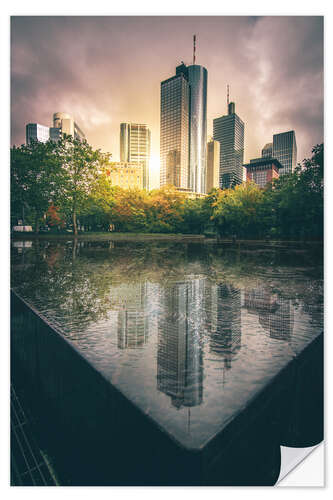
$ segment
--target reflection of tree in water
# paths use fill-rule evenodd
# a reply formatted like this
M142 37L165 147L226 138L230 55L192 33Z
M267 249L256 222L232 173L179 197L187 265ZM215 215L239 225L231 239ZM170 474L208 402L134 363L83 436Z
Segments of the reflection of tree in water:
M86 324L97 320L106 315L110 302L108 294L110 286L110 277L103 272L104 265L90 267L88 262L83 259L72 259L72 245L66 245L61 248L55 246L36 248L31 257L31 265L23 272L12 275L13 286L20 295L33 304L43 312L47 312L49 316L57 321L67 330L68 325L72 325L79 329Z
M206 306L207 328L210 333L210 351L224 359L224 366L227 370L231 368L232 361L241 347L241 291L229 283L225 282L217 284L211 283L206 296Z
M202 303L205 279L194 279L186 282L178 282L168 286L163 291L161 301L161 310L159 319L157 363L157 389L171 397L172 404L177 408L182 406L189 407L200 405L202 401L203 368L201 336L204 322L204 312Z
M288 341L291 339L294 323L294 310L291 299L284 298L274 293L267 287L262 286L249 290L245 290L244 305L248 311L258 314L260 323L264 330L268 331L271 338Z

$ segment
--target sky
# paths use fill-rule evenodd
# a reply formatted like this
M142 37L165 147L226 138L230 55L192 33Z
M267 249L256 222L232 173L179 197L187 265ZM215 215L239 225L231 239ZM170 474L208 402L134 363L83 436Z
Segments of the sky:
M115 161L119 160L119 131L121 122L147 123L152 133L152 187L158 187L160 100L160 82L174 75L176 66L182 61L191 65L193 33L197 36L196 63L205 66L208 71L207 120L208 136L212 134L213 119L226 114L226 86L230 85L230 100L236 102L236 112L245 123L245 162L261 155L261 149L267 142L271 142L273 133L295 130L298 152L298 161L310 156L312 147L323 141L323 16L270 16L264 17L232 16L157 16L129 17L113 16L97 17L28 16L11 18L11 143L18 145L25 143L25 124L35 122L51 127L53 113L60 111L70 113L84 132L89 143L95 148L112 154Z

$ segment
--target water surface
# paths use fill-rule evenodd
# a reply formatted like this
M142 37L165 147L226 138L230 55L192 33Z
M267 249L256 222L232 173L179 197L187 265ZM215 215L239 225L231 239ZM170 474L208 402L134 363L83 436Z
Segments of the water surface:
M22 242L14 241L12 245L12 287L25 299L62 330L64 334L102 374L171 435L186 446L201 447L236 414L290 361L323 331L323 295L321 250L317 247L311 248L284 246L277 248L238 245L226 247L217 244L166 242L60 242L35 240Z

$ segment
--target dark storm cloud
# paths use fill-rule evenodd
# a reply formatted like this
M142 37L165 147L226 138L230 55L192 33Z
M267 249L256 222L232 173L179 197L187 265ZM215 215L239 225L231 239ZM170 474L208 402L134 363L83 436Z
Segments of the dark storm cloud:
M11 64L12 74L11 94L12 98L12 142L18 144L25 141L25 123L34 122L50 125L54 111L66 111L71 113L82 127L92 145L114 153L116 159L119 153L119 122L124 121L138 121L149 124L152 130L153 152L159 154L159 105L160 81L174 74L175 66L182 60L190 64L192 58L192 34L197 33L197 62L208 68L208 133L212 132L212 119L226 112L226 84L231 85L231 98L236 101L236 110L245 123L245 135L246 159L257 156L265 143L271 141L273 133L292 129L296 131L299 159L309 155L313 145L323 140L323 21L321 17L217 17L13 17L11 30L12 48Z

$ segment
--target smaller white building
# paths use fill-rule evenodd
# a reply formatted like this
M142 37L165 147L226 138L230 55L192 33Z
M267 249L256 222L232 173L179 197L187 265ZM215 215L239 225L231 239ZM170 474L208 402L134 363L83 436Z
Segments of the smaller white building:
M26 142L27 144L31 143L32 140L42 142L44 143L48 141L50 137L49 127L36 123L30 123L26 125Z

